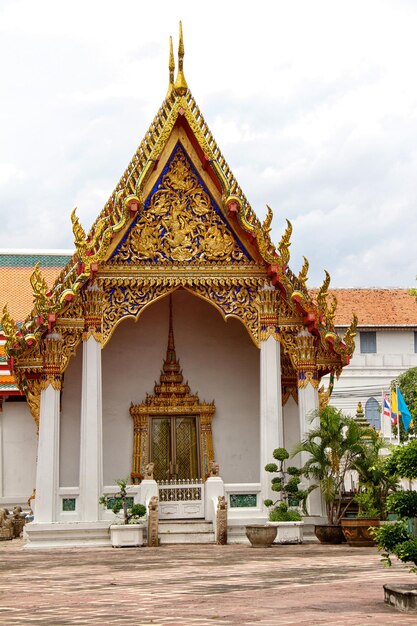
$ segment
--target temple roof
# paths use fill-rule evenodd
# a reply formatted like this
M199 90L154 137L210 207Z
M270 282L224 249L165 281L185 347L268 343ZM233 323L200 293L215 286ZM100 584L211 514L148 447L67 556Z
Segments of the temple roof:
M48 285L52 286L63 267L67 264L72 255L66 251L28 251L14 252L0 251L0 311L7 302L10 314L18 323L24 320L33 306L33 292L30 279L35 264L38 263Z
M417 301L415 296L410 294L407 289L393 288L347 288L343 289L329 289L329 297L336 296L337 300L337 306L335 318L335 326L344 327L349 326L353 313L357 314L358 320L358 327L369 326L379 326L396 327L413 326L417 328ZM317 290L310 290L314 295Z
M219 218L224 220L234 237L248 252L248 256L272 285L281 292L283 298L308 330L320 338L322 344L340 357L341 364L346 364L354 348L355 320L342 341L334 329L335 303L328 300L329 275L326 271L324 281L314 300L306 287L308 264L307 259L297 277L289 270L291 225L288 221L280 242L275 246L270 237L272 212L269 208L266 219L261 223L244 195L207 125L189 89L183 70L184 45L180 29L177 76L174 83L173 57L171 48L169 63L169 86L167 96L112 194L87 234L80 223L74 210L71 215L74 235L75 250L59 273L51 288L50 281L60 266L36 266L30 277L33 294L31 301L29 297L23 326L17 330L13 317L21 318L24 307L20 308L21 296L11 295L21 289L7 289L7 300L18 298L10 304L13 312L3 309L2 325L7 341L6 351L10 357L18 358L29 347L39 343L42 337L80 296L85 287L99 275L100 269L107 263L122 240L144 212L150 194L155 192L154 186L174 149L175 132L189 147L188 152L193 154L193 165L218 199ZM7 272L14 272L12 265ZM15 274L15 279L24 278Z

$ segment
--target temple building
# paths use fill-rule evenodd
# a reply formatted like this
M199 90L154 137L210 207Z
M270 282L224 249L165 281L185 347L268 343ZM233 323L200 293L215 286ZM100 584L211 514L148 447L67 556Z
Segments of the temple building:
M213 520L218 496L226 497L231 538L248 522L267 520L263 500L270 496L270 477L264 469L276 447L292 448L310 427L310 416L318 407L322 376L338 377L354 352L355 318L341 337L335 330L336 301L328 299L329 275L314 296L307 288L308 260L296 276L289 268L291 225L288 221L277 246L270 239L272 210L261 224L229 168L188 87L183 70L184 49L181 31L176 77L171 43L168 94L112 195L87 234L73 211L74 253L56 262L56 278L48 285L42 257L30 273L31 302L25 312L3 307L3 384L2 445L2 502L12 504L33 496L34 521L26 526L27 547L107 543L110 512L98 504L100 495L115 493L114 479L130 476L132 498L147 505L150 495L159 497L159 519ZM320 497L310 499L310 516L322 515ZM321 402L328 400L328 388L321 388Z

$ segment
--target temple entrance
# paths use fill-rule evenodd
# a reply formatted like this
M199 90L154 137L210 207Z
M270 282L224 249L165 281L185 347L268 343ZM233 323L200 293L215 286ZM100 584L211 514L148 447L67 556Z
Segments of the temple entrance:
M170 297L168 341L167 350L159 382L155 383L153 395L147 395L145 401L137 405L131 405L130 412L134 421L134 440L131 478L133 482L142 479L147 463L153 463L153 475L158 484L159 500L159 519L204 518L204 481L210 473L211 465L214 460L211 423L215 410L214 403L200 402L198 395L192 393L188 384L184 380L175 348L172 315L172 297Z
M192 480L201 478L201 466L199 456L199 425L196 418L192 416L164 416L164 417L151 417L151 436L150 459L154 464L154 476L157 481L165 481Z

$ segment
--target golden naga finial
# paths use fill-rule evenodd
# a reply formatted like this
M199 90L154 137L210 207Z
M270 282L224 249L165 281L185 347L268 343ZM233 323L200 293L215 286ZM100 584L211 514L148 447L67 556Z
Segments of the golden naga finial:
M12 346L16 343L17 339L17 335L18 329L16 324L12 318L9 312L6 303L3 309L3 313L1 321L2 326L4 335L8 346Z
M33 271L30 277L30 282L33 290L34 298L34 302L36 309L40 312L46 309L48 304L48 299L46 295L48 288L45 278L43 277L39 268L39 263L40 262L36 263Z
M86 235L84 230L80 223L78 218L76 215L76 208L74 208L71 214L71 218L73 231L75 237L74 241L77 251L77 252L81 252L85 249L86 245Z
M174 86L174 81L175 63L173 51L173 45L172 38L170 35L170 43L169 64L169 85L166 98L168 98L171 94L173 90Z
M271 208L267 205L267 214L264 221L262 225L262 230L265 235L269 236L270 230L271 232L271 225L273 217L273 212Z
M287 265L289 261L290 257L289 249L290 243L290 239L292 232L292 226L291 222L287 218L287 227L283 235L279 244L278 243L278 248L279 254L284 264Z
M319 400L319 408L324 409L328 405L334 386L334 372L330 372L330 378L328 388L326 391L323 384L318 390Z
M330 282L331 278L329 273L325 269L325 278L317 296L317 303L320 308L324 311L328 310L327 309L327 305L326 301L328 294L328 289Z
M358 322L358 319L355 313L353 315L353 319L351 324L346 331L344 336L343 341L346 345L347 351L350 355L354 353L355 345L354 339L356 335L356 331Z
M174 87L177 94L182 96L186 94L188 87L183 71L184 45L183 41L182 24L180 20L179 27L179 36L178 59L178 71L177 76Z
M330 305L327 309L326 318L326 322L328 326L333 327L337 308L337 299L335 295L333 295L333 297L332 301Z
M298 276L298 281L304 285L305 287L306 285L307 279L309 266L309 262L307 258L303 255L304 262Z

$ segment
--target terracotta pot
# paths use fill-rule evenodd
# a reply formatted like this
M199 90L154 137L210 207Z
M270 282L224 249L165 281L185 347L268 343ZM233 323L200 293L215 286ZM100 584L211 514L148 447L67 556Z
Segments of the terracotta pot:
M376 526L380 526L380 520L373 518L343 518L341 522L343 533L349 546L358 547L370 547L376 545L370 533L370 527Z
M277 528L274 526L258 524L246 525L246 535L250 542L253 547L259 547L266 548L271 546L275 539L277 532Z
M327 544L339 544L345 541L342 529L340 525L315 525L315 531L316 537L319 539L320 543Z

